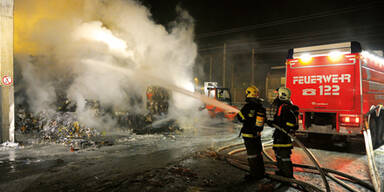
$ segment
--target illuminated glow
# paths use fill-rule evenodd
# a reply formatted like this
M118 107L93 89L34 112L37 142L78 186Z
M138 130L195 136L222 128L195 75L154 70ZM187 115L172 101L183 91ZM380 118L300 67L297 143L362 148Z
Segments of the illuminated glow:
M42 28L42 23L51 22L54 24L68 24L68 22L64 22L75 18L79 18L83 14L85 1L81 0L49 1L45 0L15 0L14 19L14 52L33 55L39 54L43 54L50 50L50 46L47 47L36 40L45 37L50 38L51 36L57 38L54 33L46 33L47 28Z
M90 31L89 36L89 37L93 37L94 40L103 42L107 44L111 49L115 49L117 50L121 49L123 50L127 48L126 43L122 40L115 37L110 31L102 30L93 30L95 31Z
M331 62L336 62L341 60L343 55L344 54L339 51L333 51L331 52L330 52L328 56L329 60L333 61Z
M93 21L95 22L84 23L77 28L73 33L75 41L76 40L83 40L99 42L106 44L108 47L112 52L120 54L122 56L133 57L134 53L131 51L127 50L127 43L123 40L114 35L110 30L102 26L102 23L98 21Z
M311 62L312 60L312 56L308 53L301 55L300 59L302 63L306 63L304 64Z
M374 63L380 65L378 66L383 67L384 65L384 59L380 57L370 53L366 51L364 51L360 54L365 58L363 59L368 59L373 61Z
M360 122L360 117L356 115L346 115L348 116L343 116L341 117L341 121L342 123L353 124L359 124Z
M188 82L184 83L181 87L185 89L186 90L191 91L189 92L194 92L195 91L195 87L193 83L191 82Z
M173 92L172 94L172 98L176 105L181 109L189 109L196 106L196 100L192 98L188 97L184 97L186 96L182 93L178 92ZM181 82L177 82L177 87L178 87L182 90L193 94L195 91L195 86L193 82L185 81L179 81ZM174 91L176 90L171 89Z

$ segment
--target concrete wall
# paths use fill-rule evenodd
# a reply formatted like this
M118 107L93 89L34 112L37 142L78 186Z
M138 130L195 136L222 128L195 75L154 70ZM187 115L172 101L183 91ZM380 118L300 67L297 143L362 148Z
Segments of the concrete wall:
M14 102L13 83L9 85L5 85L2 81L4 76L9 76L13 80L13 18L14 0L0 0L0 70L1 78L0 76L1 86L0 98L1 118L1 132L0 130L1 138L0 136L1 142L9 141L14 142Z

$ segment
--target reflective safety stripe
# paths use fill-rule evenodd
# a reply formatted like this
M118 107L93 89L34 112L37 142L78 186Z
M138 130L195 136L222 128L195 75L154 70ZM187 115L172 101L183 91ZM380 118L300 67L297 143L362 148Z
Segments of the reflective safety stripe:
M251 134L242 133L242 137L253 138L255 137L253 136L255 135Z
M264 118L260 116L257 116L256 119L256 126L260 127L263 126L264 122Z
M266 114L259 112L256 113L259 115L264 116Z
M281 114L282 109L283 105L281 105L278 110L278 112L277 116L280 116Z
M256 122L256 126L261 127L263 126L263 122Z
M286 125L292 127L295 125L292 123L287 122Z
M248 155L248 159L257 158L258 155Z
M291 147L294 145L290 144L273 144L273 147Z
M251 138L256 138L262 135L260 134L262 133L258 132L258 135L254 136L256 135L252 134L242 133L242 137Z
M291 159L289 158L281 158L281 161L291 161Z
M243 114L242 114L240 110L239 114L242 119L245 120L245 118Z

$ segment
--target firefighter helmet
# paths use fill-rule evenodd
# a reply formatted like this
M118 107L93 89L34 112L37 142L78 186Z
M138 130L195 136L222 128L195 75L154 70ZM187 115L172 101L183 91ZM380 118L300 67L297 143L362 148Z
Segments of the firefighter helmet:
M249 86L246 90L246 97L249 98L258 98L259 96L259 90L256 86L253 85Z
M280 87L278 90L278 98L282 101L289 101L291 97L291 92L289 88L284 87Z

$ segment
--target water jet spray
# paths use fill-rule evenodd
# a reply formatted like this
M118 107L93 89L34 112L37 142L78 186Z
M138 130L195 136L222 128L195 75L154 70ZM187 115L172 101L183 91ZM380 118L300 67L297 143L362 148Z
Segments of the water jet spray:
M180 87L170 82L155 76L149 74L143 71L137 70L133 73L129 70L125 68L117 66L109 65L99 62L97 62L98 66L112 70L123 74L129 76L133 77L142 81L146 81L149 84L153 84L164 87L165 88L191 97L199 100L206 104L215 105L213 106L219 107L223 109L228 112L233 112L238 113L239 109L233 107L223 102L218 101L201 94L194 92L192 92L186 89ZM90 62L84 61L82 62L89 65L90 65ZM136 75L136 74L140 74L141 75Z

